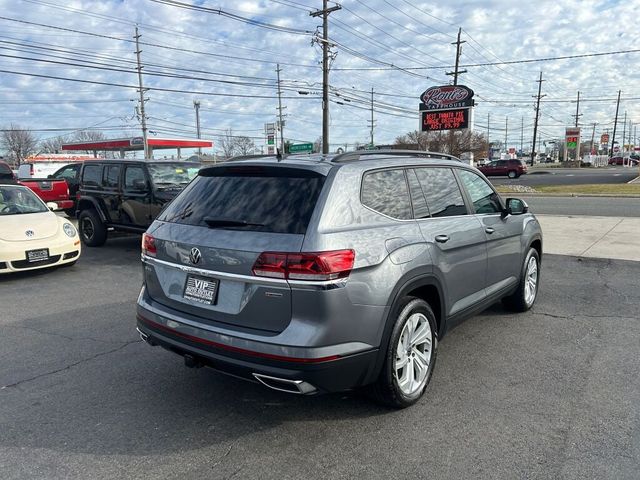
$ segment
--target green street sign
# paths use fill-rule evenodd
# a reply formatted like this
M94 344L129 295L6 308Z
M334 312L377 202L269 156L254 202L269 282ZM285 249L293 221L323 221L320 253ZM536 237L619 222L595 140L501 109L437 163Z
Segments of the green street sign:
M299 153L312 152L313 150L313 144L311 143L302 143L300 144L293 144L289 145L289 153Z

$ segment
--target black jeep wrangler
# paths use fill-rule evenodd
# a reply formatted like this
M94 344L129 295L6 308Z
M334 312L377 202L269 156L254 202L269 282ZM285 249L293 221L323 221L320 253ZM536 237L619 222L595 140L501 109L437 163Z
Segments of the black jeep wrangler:
M196 175L201 165L193 162L165 161L116 160L97 161L85 162L80 173L76 215L81 239L85 245L92 247L104 245L109 229L128 232L143 233L167 203L173 199Z

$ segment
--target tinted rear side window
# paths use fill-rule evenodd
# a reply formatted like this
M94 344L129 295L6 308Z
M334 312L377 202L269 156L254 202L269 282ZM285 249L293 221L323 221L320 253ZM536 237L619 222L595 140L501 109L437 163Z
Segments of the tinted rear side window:
M314 209L325 179L323 175L309 171L289 168L241 166L209 168L202 170L197 178L172 202L159 219L165 221L189 225L210 226L227 229L299 234L304 234ZM245 225L233 225L240 221Z
M367 173L363 179L361 197L362 204L376 211L393 218L400 219L412 219L412 214L407 183L403 169L394 169L392 170L385 170Z
M90 186L97 186L100 184L102 175L102 165L86 165L83 172L83 181L85 185Z
M461 191L452 170L448 168L420 168L415 170L426 199L428 207L432 217L439 217L463 215L467 214L466 208Z

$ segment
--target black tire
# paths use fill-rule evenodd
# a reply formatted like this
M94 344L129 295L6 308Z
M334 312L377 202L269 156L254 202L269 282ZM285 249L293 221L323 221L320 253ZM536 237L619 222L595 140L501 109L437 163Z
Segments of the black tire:
M387 349L383 366L377 381L370 388L370 392L375 400L387 406L395 408L406 408L417 402L423 395L430 381L436 361L438 340L435 315L428 303L421 299L413 297L405 297L400 302ZM428 321L432 338L430 353L426 376L417 390L411 394L407 394L400 388L398 379L395 370L396 354L403 330L403 328L411 316L417 313L422 314Z
M78 221L78 227L80 238L85 245L91 247L103 246L107 238L107 227L101 220L97 212L93 209L89 209L87 210L81 210Z
M520 281L518 287L515 292L511 295L502 299L504 306L513 311L518 312L524 312L530 309L534 304L539 292L541 266L538 252L534 248L530 248L525 257L522 268ZM528 276L527 271L532 258L535 259L536 266L535 291L532 299L527 297L527 286Z
M508 171L507 177L513 179L518 177L518 176L517 172L514 170L510 170L512 171Z
M67 216L71 218L75 218L76 214L76 209L74 208L68 208L70 209L65 209L64 212Z

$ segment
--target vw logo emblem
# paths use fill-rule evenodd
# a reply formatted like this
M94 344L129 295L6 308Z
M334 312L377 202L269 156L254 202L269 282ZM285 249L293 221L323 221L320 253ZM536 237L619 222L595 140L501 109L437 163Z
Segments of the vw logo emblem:
M195 247L191 249L189 256L190 261L192 264L196 264L200 262L201 258L201 253L199 249Z
M26 230L25 233L26 236L29 237L33 237L34 235L34 231L32 230Z

